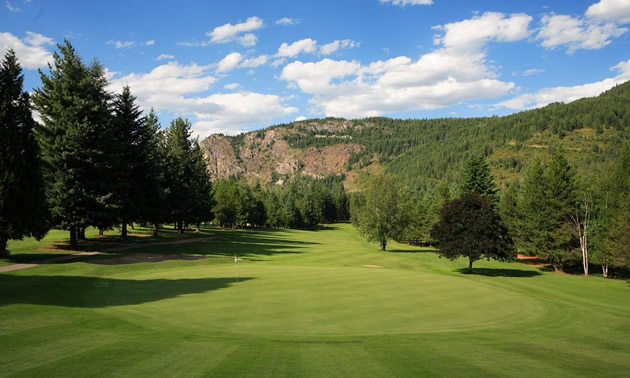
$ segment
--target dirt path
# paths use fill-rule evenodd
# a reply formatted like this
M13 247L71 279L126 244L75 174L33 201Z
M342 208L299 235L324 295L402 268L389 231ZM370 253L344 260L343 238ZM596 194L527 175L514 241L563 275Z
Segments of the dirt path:
M47 264L48 264L77 259L87 256L92 256L102 253L100 252L79 252L79 253L63 256L59 256L41 260L34 261L29 263L14 264L0 267L0 273L7 272L29 268ZM105 249L101 252L118 252L148 247L164 245L181 244L204 241L215 239L215 237L207 237L203 238L185 239L181 240L160 242L147 243L143 243L113 248Z

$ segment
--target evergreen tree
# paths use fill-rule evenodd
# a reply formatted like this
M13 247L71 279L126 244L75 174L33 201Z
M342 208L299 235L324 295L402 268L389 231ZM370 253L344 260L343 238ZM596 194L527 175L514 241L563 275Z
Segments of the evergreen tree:
M158 236L159 228L159 224L167 219L168 215L166 209L167 190L168 186L167 178L166 149L164 133L160 129L160 123L153 109L151 109L145 120L145 133L142 139L145 144L144 150L145 154L144 181L139 188L143 189L140 203L141 211L140 220L145 221L153 225L153 232L154 236Z
M509 184L506 189L504 194L501 197L499 205L499 213L514 240L518 243L518 231L520 215L519 214L518 202L520 186L520 184L518 180Z
M136 104L136 97L132 95L129 87L125 86L120 94L116 95L113 102L113 116L111 128L118 154L117 159L118 165L115 172L116 178L115 199L117 203L121 226L121 234L123 238L127 237L127 227L128 223L140 217L142 210L141 202L148 193L156 189L145 186L148 153L146 149L151 140L150 131L147 126L145 118L142 116L142 112Z
M626 141L623 145L620 154L614 163L609 180L603 184L607 186L604 196L604 206L599 217L599 231L595 238L597 258L601 264L605 278L608 274L609 267L613 268L623 266L630 267L630 142Z
M494 181L494 178L491 173L490 168L484 157L480 156L471 156L466 163L462 176L462 182L460 190L461 194L476 193L482 196L486 196L490 198L493 205L495 205L498 201L498 190Z
M35 123L32 117L29 94L23 91L23 79L22 70L13 50L8 50L0 67L0 255L8 255L7 241L11 239L21 239L25 237L34 237L39 240L47 233L49 224L49 215L45 196L38 145L34 133Z
M571 221L571 214L575 210L576 200L576 190L573 170L566 159L563 149L558 149L553 153L551 162L545 169L540 161L534 162L527 174L523 187L523 195L519 204L519 212L521 216L519 235L525 249L536 254L550 262L556 271L561 271L565 261L571 257L571 253L579 244L572 230Z
M88 66L84 65L69 42L65 41L64 45L58 45L59 53L53 53L54 65L49 65L49 76L40 71L42 87L36 90L33 99L36 108L42 117L43 125L40 137L43 158L45 162L45 179L47 183L47 199L50 204L54 223L70 231L71 246L77 246L77 231L91 225L101 228L109 227L116 223L116 211L113 196L113 174L112 167L116 166L112 134L109 128L111 115L109 102L111 97L106 90L107 83L102 66L96 60Z

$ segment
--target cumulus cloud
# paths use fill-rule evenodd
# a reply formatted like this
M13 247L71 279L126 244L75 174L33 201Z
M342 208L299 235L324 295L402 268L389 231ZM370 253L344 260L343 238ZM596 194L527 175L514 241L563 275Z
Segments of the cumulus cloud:
M244 22L233 24L229 23L215 28L210 32L206 33L211 38L210 43L224 43L236 41L242 45L247 47L255 45L257 41L257 37L253 34L249 32L263 28L263 20L255 16L249 18Z
M298 116L295 120L296 122L301 121L305 121L307 118L304 116Z
M590 6L585 13L587 17L604 21L622 23L620 24L630 23L630 0L602 0L597 3Z
M14 50L19 61L23 68L34 69L46 67L48 62L52 62L52 53L46 47L54 45L53 39L38 33L27 31L26 36L22 39L8 32L0 33L0 51L5 51L10 48Z
M386 3L390 3L394 5L400 6L413 5L429 5L433 4L433 0L379 0L379 2L383 4Z
M335 52L340 49L347 48L352 48L359 47L360 43L354 41L349 39L342 40L336 40L330 43L321 46L319 50L320 54L325 55L329 55Z
M500 107L518 110L528 109L541 107L549 104L553 102L570 102L581 98L596 96L616 85L623 83L630 79L630 60L626 61L622 61L609 69L616 72L616 76L596 82L573 86L565 86L545 88L532 93L525 93L508 100L502 101L494 106Z
M115 40L117 41L111 40L110 40L106 42L106 44L115 46L116 49L127 48L129 48L135 45L136 44L135 41L121 41Z
M482 15L474 17L471 19L434 27L434 29L443 32L442 36L438 35L434 40L434 44L442 44L446 47L471 50L478 50L481 46L490 41L505 42L509 42L521 40L529 36L530 32L528 26L533 17L522 13L510 15L509 17L501 13L493 12L487 12Z
M312 39L308 38L291 43L293 44L282 43L278 50L276 55L279 57L294 57L298 55L303 52L306 53L315 53L317 50L317 42Z
M298 111L298 108L284 105L282 99L276 95L251 92L238 92L225 94L215 94L195 100L201 104L209 104L210 112L200 111L195 113L198 119L192 126L203 135L207 135L211 133L237 134L245 130L251 125L267 125L275 118L289 115Z
M171 60L175 58L175 56L174 55L166 54L160 54L156 59L157 61L166 60Z
M232 70L237 67L242 59L242 55L238 52L234 52L229 54L220 61L217 66L216 73L224 73Z
M284 18L278 19L275 23L275 24L280 25L294 25L299 23L299 20L292 18L286 17L282 17Z
M217 65L216 73L226 73L234 69L239 68L252 68L260 66L268 62L268 55L262 55L255 57L245 59L242 54L236 52L232 52L224 57Z
M147 46L150 46L155 44L155 40L148 40L147 42L146 40L144 44Z
M125 85L129 85L133 93L137 96L139 104L146 110L152 107L159 111L167 111L193 120L193 128L197 134L203 137L212 132L218 132L233 134L246 129L252 125L258 125L269 122L276 118L297 112L297 108L285 105L283 99L275 95L247 92L240 92L225 94L207 94L216 80L211 74L216 65L198 65L194 63L183 65L176 62L168 62L147 73L133 73L123 76L116 75L111 80L109 89L117 93ZM236 90L237 86L227 85L229 87Z
M548 14L543 16L541 21L542 26L535 39L542 40L541 45L546 48L553 49L559 47L567 47L567 53L571 54L580 49L588 49L592 50L599 49L610 44L612 39L620 36L629 30L626 28L617 26L615 23L609 22L603 23L597 20L583 17L574 17L567 15L562 15Z
M434 109L453 105L470 100L503 96L515 87L514 83L499 80L494 68L487 61L484 46L490 42L509 42L525 39L530 35L529 26L532 17L522 14L507 15L489 12L471 19L436 27L438 34L435 39L439 47L415 60L405 56L364 64L354 61L324 59L318 62L306 63L298 61L290 63L283 68L280 79L312 96L310 102L316 112L321 112L328 116L339 116L351 118L382 115L387 113Z

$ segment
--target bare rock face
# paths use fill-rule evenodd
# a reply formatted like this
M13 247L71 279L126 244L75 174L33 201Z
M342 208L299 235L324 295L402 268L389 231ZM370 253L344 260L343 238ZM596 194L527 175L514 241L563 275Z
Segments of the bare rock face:
M201 142L200 145L208 162L208 170L212 179L225 178L242 173L243 169L235 155L229 139L222 135L217 135L215 134L208 137Z
M271 181L273 172L283 175L292 175L299 171L304 175L320 178L335 174L339 175L346 172L346 165L351 155L361 150L362 146L358 144L340 144L318 148L311 147L303 150L292 148L284 138L289 135L306 131L315 133L324 131L341 133L351 127L351 122L347 121L327 120L323 122L303 122L296 123L296 127L279 127L267 129L262 132L251 132L244 135L242 144L238 148L238 155L234 151L229 138L222 135L211 135L200 143L208 162L208 169L213 179L220 178L227 178L233 175L242 174L250 182L258 180L262 183L267 183Z

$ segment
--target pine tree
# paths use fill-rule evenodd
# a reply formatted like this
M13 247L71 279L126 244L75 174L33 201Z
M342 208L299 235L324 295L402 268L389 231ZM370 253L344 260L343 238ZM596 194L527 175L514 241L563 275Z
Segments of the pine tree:
M116 211L112 193L114 158L111 132L109 126L111 114L109 104L111 97L106 89L107 83L103 68L96 60L88 66L84 65L69 42L65 41L64 45L58 45L59 53L53 53L54 64L49 66L49 76L40 71L42 87L36 90L33 99L36 108L42 117L43 125L40 136L40 142L45 163L45 178L47 182L47 198L50 204L54 223L70 231L70 243L74 248L77 244L77 232L90 225L102 228L109 227L116 222Z
M462 183L460 189L461 194L476 193L482 196L486 196L490 198L493 205L496 205L498 201L498 190L491 173L490 168L484 157L480 156L471 156L466 163L462 176Z
M40 239L47 233L49 224L49 214L45 196L38 145L34 133L35 123L32 117L29 94L23 91L23 79L22 70L12 49L7 51L0 67L0 255L8 255L7 241L11 239L21 239L25 237L33 237Z
M139 204L140 210L140 220L145 221L153 225L153 235L158 236L159 228L159 224L167 219L166 205L167 191L168 186L167 177L166 150L164 133L160 129L160 123L152 108L146 117L144 131L142 138L145 163L142 174L143 180L141 188L142 195Z
M575 208L577 198L574 173L566 158L562 149L558 149L553 153L551 162L545 169L540 161L535 161L530 168L525 179L523 187L523 195L519 204L519 212L521 219L519 230L519 236L525 249L549 261L556 271L562 271L564 262L571 257L571 251L579 245L571 227L571 215Z
M127 226L129 222L140 218L143 210L141 204L146 195L153 195L156 188L146 186L145 179L149 178L146 172L148 168L148 154L147 145L151 140L150 130L146 124L146 119L142 116L142 112L136 104L136 97L132 95L129 87L125 86L120 94L116 95L113 102L112 132L117 150L117 157L118 165L115 170L116 181L115 197L118 207L118 212L121 224L121 234L123 238L127 237Z
M518 243L518 224L520 219L518 205L518 201L520 186L520 184L518 180L509 184L506 189L504 194L501 197L499 204L499 213L501 216L513 239Z

